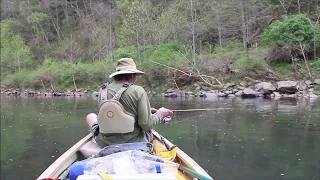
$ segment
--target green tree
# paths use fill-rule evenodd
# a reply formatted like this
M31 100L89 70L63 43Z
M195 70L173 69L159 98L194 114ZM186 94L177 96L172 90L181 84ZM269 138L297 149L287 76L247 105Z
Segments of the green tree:
M10 20L6 20L1 22L1 78L8 74L19 72L21 72L21 70L26 68L31 65L32 61L32 55L30 51L30 48L26 45L25 44L20 34L15 34L12 29L11 27L12 21Z
M313 37L313 28L308 17L306 15L300 14L298 15L286 16L280 20L279 20L272 24L270 26L264 33L263 38L263 42L268 44L272 44L276 45L293 47L293 48L301 46L300 45L300 43L307 44L305 45L312 43Z
M308 64L306 59L305 52L310 46L313 42L314 34L314 28L310 20L306 15L302 14L286 16L272 24L266 30L263 35L263 43L279 46L284 46L290 49L296 49L300 50L304 58L308 72L310 77L312 77L309 68ZM292 60L294 64L294 58L292 54Z

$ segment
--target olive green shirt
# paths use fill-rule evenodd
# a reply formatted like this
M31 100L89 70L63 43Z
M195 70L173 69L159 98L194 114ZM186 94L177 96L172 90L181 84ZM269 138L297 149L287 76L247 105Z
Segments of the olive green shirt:
M152 115L151 108L149 100L147 94L143 88L139 86L135 85L131 85L129 88L124 91L119 100L119 102L123 105L124 109L135 116L135 123L133 132L122 134L107 134L99 133L96 139L97 143L102 147L114 144L118 144L130 142L137 142L146 141L145 136L145 132L150 131L155 125L160 123L163 118L162 112L158 111ZM123 85L123 83L115 81L108 85L107 89L108 95L108 99L112 99L113 97ZM100 106L101 97L99 93L98 102Z

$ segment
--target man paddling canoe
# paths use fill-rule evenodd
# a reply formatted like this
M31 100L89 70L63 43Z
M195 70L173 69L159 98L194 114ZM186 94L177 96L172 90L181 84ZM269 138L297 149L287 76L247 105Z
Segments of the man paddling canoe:
M112 73L109 77L115 80L110 84L104 84L101 89L98 96L99 114L91 113L87 115L86 120L92 133L93 133L98 144L102 147L114 144L118 144L132 142L149 142L152 140L152 136L149 131L157 124L161 123L164 118L172 114L172 111L163 107L158 109L151 108L147 94L144 89L140 86L132 84L136 81L136 76L144 74L145 73L137 69L134 61L130 58L123 58L117 61L116 72ZM155 110L154 114L150 113Z

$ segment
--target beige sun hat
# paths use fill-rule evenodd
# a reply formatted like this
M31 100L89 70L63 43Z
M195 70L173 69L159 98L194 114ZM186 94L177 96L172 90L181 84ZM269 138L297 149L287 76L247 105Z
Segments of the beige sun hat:
M108 76L111 78L117 75L122 74L130 74L134 73L138 75L141 75L145 73L141 71L136 68L136 65L132 58L123 58L117 61L116 69L116 72L115 72Z

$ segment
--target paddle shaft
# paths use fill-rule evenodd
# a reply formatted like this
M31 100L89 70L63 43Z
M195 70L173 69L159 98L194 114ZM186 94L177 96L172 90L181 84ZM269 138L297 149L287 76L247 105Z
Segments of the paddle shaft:
M200 174L193 170L182 165L177 163L178 168L195 176L201 179L202 180L212 180L212 179Z
M172 151L171 150L177 146L175 145L174 145L170 147L169 144L165 141L164 137L160 135L161 140L165 146L168 151Z

